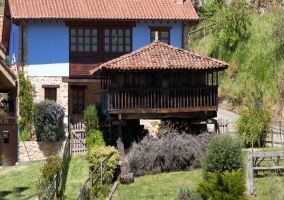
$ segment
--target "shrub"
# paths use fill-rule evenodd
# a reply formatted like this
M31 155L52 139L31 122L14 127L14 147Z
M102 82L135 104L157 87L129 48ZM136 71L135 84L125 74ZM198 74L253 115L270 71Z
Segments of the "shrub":
M196 136L188 134L180 134L174 131L168 130L161 134L159 138L156 138L149 136L144 137L139 143L133 143L130 150L129 157L130 171L134 173L137 176L147 174L165 172L172 171L187 170L185 169L195 168L200 166L200 160L204 153L210 140L214 134L204 133Z
M41 175L39 179L37 180L36 185L38 191L41 191L49 187L54 179L55 175L57 175L60 171L62 163L62 159L57 155L51 155L53 156L49 156L41 169ZM59 185L60 180L60 176L58 176L57 186L58 185ZM58 190L57 191L58 193Z
M38 142L39 141L46 142L53 142L58 140L62 136L64 132L63 128L64 108L57 104L53 101L49 100L45 100L34 105L34 124Z
M4 111L0 111L0 123L4 123L5 112Z
M181 188L179 192L178 197L177 196L176 200L203 200L200 194L195 191L192 191L188 189L183 189Z
M199 192L204 200L211 200L209 199L218 200L224 199L233 200L246 200L248 199L246 195L244 193L246 189L245 186L245 178L243 174L241 168L236 171L234 170L231 172L226 171L221 173L208 173L208 180L204 180L198 184L197 192Z
M92 148L92 147L97 145L100 146L105 146L109 143L105 142L107 141L106 131L107 133L107 126L105 122L104 123L104 118L101 112L101 105L99 104L92 104L94 105L89 105L84 111L84 116L82 120L82 123L84 123L86 130L86 144L88 149Z
M267 136L268 132L269 134L270 132L271 114L268 112L264 110L254 108L250 108L246 110L242 110L240 113L241 117L240 118L237 122L236 124L237 132L244 140L246 147L250 147L253 143L254 146L260 147L264 147L265 145L265 140Z
M90 149L95 146L106 146L106 144L104 138L104 131L100 130L90 130L87 135L86 142L87 148Z
M233 170L236 170L240 168L243 168L243 163L242 148L243 144L241 139L240 138L236 136L224 135L218 135L212 139L209 145L204 157L202 159L201 165L204 173L204 177L206 180L207 176L206 178L208 172L223 172L227 170L230 172Z
M20 133L19 134L19 141L30 141L31 139L31 134L28 130L30 129L26 128Z
M102 161L110 154L113 153L113 154L108 161L105 162L103 166L104 173L103 182L108 183L110 183L112 180L114 176L114 170L115 170L119 160L119 156L116 149L114 147L108 146L107 147L101 146L95 146L89 150L87 154L87 159L89 163L89 168L90 172L91 172L96 169L96 168L100 163ZM98 176L98 174L95 174L95 176Z
M101 112L101 108L100 104L92 104L94 105L89 105L84 111L84 116L82 120L82 123L84 123L86 128L87 134L90 131L94 130L99 128L99 124L103 121L103 118Z
M32 127L31 125L33 121L33 104L34 106L33 99L33 88L31 83L28 78L27 79L23 73L20 70L18 74L19 78L19 112L20 116L19 123L20 131L26 130L27 131L31 133Z

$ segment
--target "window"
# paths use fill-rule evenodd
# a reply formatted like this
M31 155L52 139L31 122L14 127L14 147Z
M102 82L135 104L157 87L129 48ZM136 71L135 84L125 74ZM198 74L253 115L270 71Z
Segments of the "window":
M104 29L104 52L111 52L115 53L116 52L123 53L123 52L127 53L131 51L131 33L130 29L122 29L116 28L118 29Z
M167 44L170 44L170 31L171 27L149 27L150 29L150 42L153 42L155 39L155 34L157 31L158 35L158 40Z
M80 88L76 88L78 89L73 89L73 114L83 114L84 108L84 89Z
M56 90L58 89L54 88L45 88L45 99L53 100L56 101Z
M125 53L131 52L131 28L107 28L102 27L98 28L70 28L70 52L80 52L89 53L87 52L94 53L100 51L99 46L103 47L102 52ZM103 40L100 40L101 36L103 36Z
M96 28L92 29L91 28L89 29L77 28L79 29L72 28L70 31L70 51L73 52L97 52L98 50L98 31Z
M47 99L56 101L57 97L57 88L61 87L58 85L42 85L42 89L43 87L45 91L45 94L44 99Z

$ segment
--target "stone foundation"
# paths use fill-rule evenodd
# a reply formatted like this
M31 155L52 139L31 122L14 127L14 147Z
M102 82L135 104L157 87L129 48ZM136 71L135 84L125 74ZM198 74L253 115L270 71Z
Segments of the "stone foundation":
M47 142L27 141L21 141L20 143L19 141L18 152L18 162L25 162L41 160L45 159L49 156L55 153L59 152L59 155L62 156L63 150L63 148L66 142L65 141L53 142Z

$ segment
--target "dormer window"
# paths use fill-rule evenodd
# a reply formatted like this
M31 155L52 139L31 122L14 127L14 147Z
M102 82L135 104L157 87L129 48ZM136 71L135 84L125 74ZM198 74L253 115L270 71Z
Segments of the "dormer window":
M150 29L150 42L153 42L155 39L155 35L157 31L158 34L158 40L161 42L163 42L167 44L170 44L170 29L173 27L149 27Z

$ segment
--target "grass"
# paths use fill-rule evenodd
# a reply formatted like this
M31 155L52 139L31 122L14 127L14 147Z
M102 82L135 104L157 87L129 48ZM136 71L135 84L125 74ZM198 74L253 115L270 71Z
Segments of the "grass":
M180 188L195 190L198 184L202 179L202 170L200 170L174 172L149 175L139 177L135 177L134 183L129 185L123 185L119 184L112 200L126 200L131 199L140 200L145 199L149 200L153 199L162 200L168 200L175 199L178 195ZM37 192L36 190L35 183L40 175L40 168L43 164L43 162L34 162L11 167L4 167L0 169L0 200L11 199L20 199L31 195ZM250 200L265 200L284 199L284 176L277 176L268 172L260 172L254 178L254 184L257 195L257 197L250 197ZM79 189L88 176L88 163L83 155L71 158L70 166L67 178L67 183L63 199L69 200L73 199L77 199L78 195ZM266 148L262 149L254 149L254 151L276 151L283 150L283 148ZM252 149L244 149L243 152L245 164L247 157L247 153Z
M149 200L153 199L158 200L166 200L175 199L178 195L180 188L196 189L198 183L202 178L202 170L195 170L191 171L187 171L164 173L152 175L148 175L140 177L135 177L134 183L129 185L125 185L119 184L117 189L113 197L113 200L126 200L135 198L135 200L145 200L145 199Z
M67 182L63 199L77 199L79 192L79 188L83 185L84 181L88 178L89 172L88 163L84 156L80 156L76 157L73 157L70 162L70 165L67 177Z
M250 20L251 26L247 27L251 36L248 40L240 41L236 49L229 53L217 44L212 34L191 43L190 50L202 54L215 57L218 59L223 60L229 63L229 68L220 75L219 97L223 99L228 99L236 105L242 105L254 103L255 99L262 98L263 106L266 108L275 108L276 103L280 100L279 88L281 91L283 76L283 65L284 61L283 54L283 49L279 48L280 44L271 33L274 28L273 24L279 17L275 13L265 14L260 16L252 12ZM213 53L218 50L219 54Z
M0 198L1 200L8 199L18 199L26 197L31 195L37 192L36 189L36 182L37 180L40 176L40 168L43 164L43 162L34 162L30 163L22 164L16 166L10 167L4 167L0 169Z
M30 162L32 163L21 164L16 166L8 167L4 167L0 169L0 200L13 199L19 199L30 196L38 192L36 189L36 182L40 175L40 169L42 165L43 167L44 162ZM70 162L70 165L67 177L67 182L63 199L77 199L79 190L85 180L87 179L89 171L88 170L88 163L84 156L79 156L77 157L73 157Z

